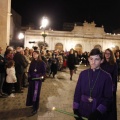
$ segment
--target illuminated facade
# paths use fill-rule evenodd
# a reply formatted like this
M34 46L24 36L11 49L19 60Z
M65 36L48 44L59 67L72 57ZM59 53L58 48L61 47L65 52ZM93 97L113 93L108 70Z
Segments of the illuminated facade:
M80 52L89 51L93 48L95 47L99 47L101 50L105 50L107 48L115 48L119 49L120 43L120 35L110 34L104 32L104 28L102 27L95 27L95 23L94 22L90 23L85 22L84 21L83 26L77 26L75 25L73 30L69 32L67 31L58 31L46 30L47 35L46 38L46 44L48 45L47 49L52 50L56 49L57 50L63 50L68 51L72 48ZM27 30L25 33L25 38L24 47L28 47L32 48L34 46L39 46L39 43L42 43L44 40L42 35L41 35L43 31L41 30Z

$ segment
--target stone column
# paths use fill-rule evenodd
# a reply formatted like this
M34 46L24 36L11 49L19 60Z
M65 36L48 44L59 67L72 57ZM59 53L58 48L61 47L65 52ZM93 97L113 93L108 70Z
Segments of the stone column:
M10 23L11 9L11 0L0 0L0 47L3 47L3 51L5 51L6 46L10 45L9 44L10 36Z

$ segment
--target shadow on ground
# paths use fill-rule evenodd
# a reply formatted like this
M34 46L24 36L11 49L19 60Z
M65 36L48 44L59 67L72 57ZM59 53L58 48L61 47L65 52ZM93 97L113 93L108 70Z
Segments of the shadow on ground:
M19 118L21 118L29 116L30 113L32 109L30 107L28 108L14 109L10 110L6 111L8 110L4 111L1 111L0 114L0 120L11 120Z

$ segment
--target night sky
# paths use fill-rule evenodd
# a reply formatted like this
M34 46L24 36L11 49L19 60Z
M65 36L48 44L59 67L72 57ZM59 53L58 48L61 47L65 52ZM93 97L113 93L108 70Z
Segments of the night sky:
M12 8L22 16L22 26L27 25L28 25L31 23L35 25L36 26L40 26L40 20L41 20L43 16L47 16L50 22L49 26L54 30L62 30L63 24L64 23L66 22L71 23L79 22L83 23L86 19L87 22L91 22L94 21L99 28L102 24L104 26L105 30L105 32L111 32L116 29L120 28L120 2L117 0L68 0L70 1L66 0L12 0L12 5L11 3Z

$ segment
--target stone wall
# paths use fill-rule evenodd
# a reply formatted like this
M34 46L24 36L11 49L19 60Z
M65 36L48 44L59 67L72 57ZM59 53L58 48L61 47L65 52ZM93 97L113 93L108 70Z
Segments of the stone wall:
M10 32L10 23L11 9L11 0L0 0L0 46L3 47L4 52L6 47L8 44L9 46Z

